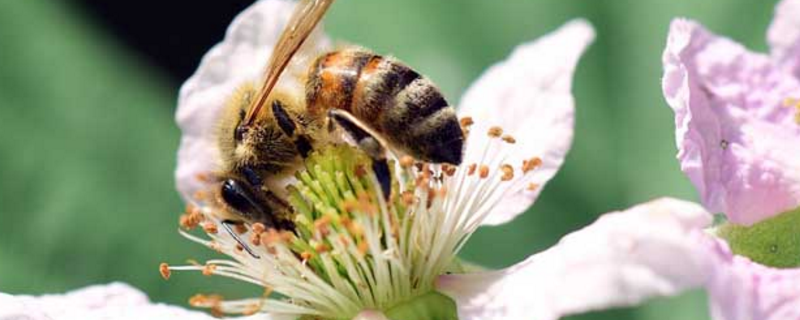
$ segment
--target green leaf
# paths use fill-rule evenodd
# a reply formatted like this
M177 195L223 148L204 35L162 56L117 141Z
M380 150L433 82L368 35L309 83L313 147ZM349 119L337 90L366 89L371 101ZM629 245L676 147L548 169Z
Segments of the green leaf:
M717 228L716 232L718 236L726 240L734 253L740 255L745 256L756 262L769 266L780 268L791 268L800 266L800 207L748 227L726 223Z

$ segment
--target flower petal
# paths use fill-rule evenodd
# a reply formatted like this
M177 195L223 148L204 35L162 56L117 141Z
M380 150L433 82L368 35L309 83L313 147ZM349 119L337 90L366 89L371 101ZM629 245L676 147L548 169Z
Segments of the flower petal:
M800 78L800 0L784 0L777 5L774 18L768 32L768 42L771 48L771 55L775 61L789 72L793 73L795 77Z
M795 118L798 111L795 107L787 105L787 99L800 97L800 84L795 78L776 67L767 56L750 52L735 42L713 35L695 22L679 19L672 22L666 50L663 57L664 69L663 90L666 100L675 112L676 136L681 167L699 191L705 206L711 211L724 213L735 223L749 225L800 205L800 156L800 127Z
M246 83L254 83L260 81L266 63L278 38L290 16L294 7L291 1L258 1L236 17L230 26L223 41L210 50L203 58L197 71L185 82L180 91L176 120L182 131L181 145L178 151L178 161L176 173L177 188L185 201L192 201L196 192L207 188L206 181L200 177L215 172L219 164L219 151L217 145L217 121L227 101L237 88ZM291 86L307 71L304 62L329 46L329 42L319 27L306 42L285 72L278 86Z
M80 289L61 295L46 295L37 297L29 296L15 296L0 294L0 319L22 319L41 320L78 319L104 319L111 320L134 319L161 319L212 320L217 319L203 312L193 311L169 305L150 303L145 294L129 285L121 283L114 283L106 285L96 285ZM265 315L261 315L259 319L278 319Z
M500 185L506 189L502 200L489 214L483 224L494 225L506 222L527 209L534 201L547 181L552 178L562 163L571 144L573 132L574 102L571 91L573 74L579 59L585 49L594 40L594 31L590 24L583 20L575 20L539 40L518 46L508 59L495 65L486 72L471 86L462 99L459 111L459 116L471 116L477 123L471 128L465 153L465 164L486 162L485 155L495 156L508 150L503 162L517 167L525 160L540 157L543 165L523 179L512 184ZM487 133L491 126L499 126L518 140L515 144L494 150ZM531 182L539 187L532 191L526 190Z
M714 239L709 239L707 247L715 260L707 287L710 297L711 312L715 320L748 320L752 319L769 320L800 319L800 269L779 269L771 268L752 262L748 259L740 256L734 256L723 241Z
M604 215L592 224L565 237L555 246L507 269L491 272L440 276L436 288L456 300L460 319L556 319L560 316L608 307L633 305L651 296L671 295L688 288L699 286L704 282L709 263L705 250L699 250L695 239L702 236L700 229L711 224L712 216L694 203L665 198L639 205L624 211Z

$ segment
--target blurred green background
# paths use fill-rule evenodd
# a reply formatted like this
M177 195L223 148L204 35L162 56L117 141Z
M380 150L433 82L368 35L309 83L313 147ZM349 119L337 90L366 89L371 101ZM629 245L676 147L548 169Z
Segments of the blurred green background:
M177 274L168 282L161 279L156 268L161 261L179 263L188 258L209 258L209 251L183 240L176 232L178 214L183 206L173 187L173 172L179 132L172 120L178 88L185 75L156 62L159 54L147 55L108 26L109 18L81 3L65 1L0 1L0 292L35 294L64 291L91 284L123 280L147 292L152 300L184 305L192 293L215 291L231 296L260 294L258 288L188 272ZM464 258L494 267L503 267L554 244L561 236L593 221L598 215L661 196L696 199L695 191L679 170L675 155L672 114L660 94L661 55L671 17L688 16L757 50L765 50L764 36L776 1L608 0L491 1L487 0L438 1L418 0L394 1L352 0L337 2L326 20L331 35L369 47L380 53L393 54L432 78L454 103L469 84L489 65L504 58L519 43L534 39L576 17L585 17L595 25L598 37L581 62L573 85L578 107L574 146L563 168L530 211L509 225L479 230L463 254ZM708 319L705 294L697 291L678 297L653 300L643 306L577 316L573 319ZM150 37L167 37L177 46L195 30L183 24L184 15L167 14L174 25L150 32ZM191 69L197 64L203 51L179 55L177 61ZM203 31L212 42L222 39L225 23ZM152 28L146 14L127 29ZM159 12L159 6L142 4L148 11Z

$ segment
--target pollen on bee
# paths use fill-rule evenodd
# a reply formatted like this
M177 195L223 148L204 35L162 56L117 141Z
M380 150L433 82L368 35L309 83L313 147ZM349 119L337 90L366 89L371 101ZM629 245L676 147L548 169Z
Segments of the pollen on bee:
M161 275L164 280L168 280L170 278L171 274L171 272L167 263L161 263L159 266L159 271Z
M501 139L507 143L511 144L515 144L516 143L516 139L512 136L508 134L504 134Z
M501 127L497 126L492 126L494 127L490 127L488 131L488 135L493 138L497 138L502 136L503 132L503 130Z
M469 176L473 175L476 171L477 167L477 164L473 163L468 166L468 174Z
M541 158L537 157L534 157L528 160L523 160L522 169L522 173L527 173L535 169L540 166L542 162Z
M489 174L489 167L486 165L481 164L479 170L479 177L482 178L487 178Z
M410 156L406 155L405 155L401 157L399 163L402 168L407 169L414 165L414 158Z
M202 274L205 276L209 276L213 275L217 267L215 264L208 264L204 266L202 270Z
M218 229L217 224L211 221L207 221L202 224L202 226L204 231L208 234L216 234L218 233Z
M514 170L512 166L508 164L502 164L500 168L503 174L501 178L502 181L508 181L514 178Z

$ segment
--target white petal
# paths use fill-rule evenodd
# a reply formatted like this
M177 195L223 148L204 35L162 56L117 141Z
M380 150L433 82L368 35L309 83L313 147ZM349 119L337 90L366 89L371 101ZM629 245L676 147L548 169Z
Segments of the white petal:
M150 303L146 295L140 291L126 284L120 283L113 283L106 285L96 285L57 295L29 296L13 296L5 294L0 294L0 320L22 319L39 320L100 320L147 319L158 320L162 319L201 320L212 320L217 319L204 312L187 310L180 307ZM258 319L268 320L273 319L292 319L290 318L272 317L268 315L259 315Z
M506 146L509 153L504 162L518 168L524 159L539 157L544 161L542 167L527 175L525 180L500 186L509 189L499 204L492 209L484 224L494 225L506 222L527 209L534 201L544 185L556 172L562 163L571 144L573 132L574 100L571 91L573 74L581 54L594 39L594 31L590 24L583 20L576 20L568 23L554 32L531 43L524 44L515 49L508 59L495 65L477 80L462 98L459 115L473 117L475 124L468 139L464 163L484 163L484 152L490 143L486 131L493 126L499 126L518 140L515 145ZM540 187L533 191L526 190L529 183L535 183Z
M787 70L793 73L796 77L800 78L800 0L784 0L777 5L774 18L768 32L768 42L771 48L771 54L774 60Z
M800 319L800 268L788 269L777 269L768 267L755 263L744 257L733 255L726 244L720 240L710 238L705 245L709 255L716 257L707 286L710 298L709 302L713 318L717 320L749 320L754 319L769 320Z
M697 204L666 198L639 205L622 212L606 214L590 225L565 237L555 246L507 269L483 273L440 276L436 287L457 301L460 320L485 319L556 319L561 316L609 307L633 305L653 296L673 295L685 289L703 285L711 261L703 248L697 245L698 238L703 236L699 230L709 225L713 218Z
M195 192L206 189L204 181L197 175L206 175L217 170L219 158L219 152L216 141L217 121L226 102L237 88L248 82L257 83L260 79L273 47L293 9L293 3L289 1L275 0L271 1L258 1L236 17L230 26L223 41L210 50L204 57L197 71L185 82L180 91L176 120L182 131L181 145L178 151L178 163L176 173L177 188L186 201L191 201ZM306 71L304 66L308 59L329 46L329 42L323 34L321 30L317 30L306 42L286 71L279 86L290 86Z

